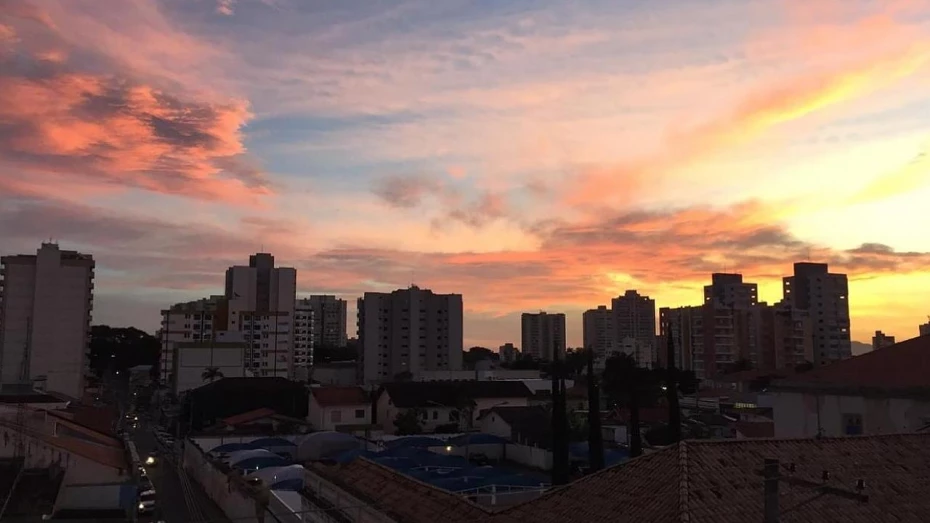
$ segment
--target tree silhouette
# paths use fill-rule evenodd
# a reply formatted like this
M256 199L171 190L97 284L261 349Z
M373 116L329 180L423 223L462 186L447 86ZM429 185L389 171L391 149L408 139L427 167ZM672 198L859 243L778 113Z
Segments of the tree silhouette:
M667 360L665 392L669 410L669 427L668 432L671 442L674 443L681 441L681 414L679 402L679 381L678 370L675 363L675 352L673 338L670 333L667 337Z
M643 448L640 423L640 410L641 406L654 404L660 390L658 376L656 372L638 367L636 361L628 354L622 354L612 357L607 360L603 378L604 391L614 407L626 407L630 411L628 430L630 437L630 457L642 456Z
M598 381L594 373L594 351L589 348L586 352L588 357L587 366L588 394L588 425L589 467L591 472L599 470L604 466L603 437L601 429L600 408L600 388L598 385Z
M224 374L220 371L218 367L206 367L201 375L203 381L207 381L211 382L211 383L217 379L220 379L224 377Z
M394 422L395 427L398 435L410 435L421 434L423 430L422 423L422 411L419 409L408 409L396 415Z

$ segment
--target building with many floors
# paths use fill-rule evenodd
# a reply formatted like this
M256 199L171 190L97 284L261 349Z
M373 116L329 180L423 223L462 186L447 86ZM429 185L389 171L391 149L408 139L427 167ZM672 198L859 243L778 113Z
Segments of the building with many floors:
M614 333L614 319L612 310L605 306L598 306L597 308L588 310L583 313L583 347L587 350L593 350L598 361L603 361L616 349L616 341Z
M229 329L243 332L246 341L251 342L250 350L245 353L246 364L257 376L270 377L292 377L296 365L306 366L310 364L305 355L298 364L294 354L294 324L296 296L296 272L295 268L275 267L274 257L268 253L258 253L250 256L249 266L233 266L227 269L225 296L229 305Z
M635 290L627 290L624 294L613 299L611 303L611 308L613 316L613 344L623 343L626 338L634 339L634 344L639 347L653 346L656 342L656 312L655 301L649 297L641 295Z
M314 344L320 346L345 347L347 343L347 301L332 295L312 295L306 298L298 300L296 308L302 311L313 311L312 335Z
M161 311L162 318L159 333L161 345L159 368L159 378L161 383L167 386L173 384L175 364L174 360L177 343L209 342L217 338L218 334L229 330L229 304L225 296L213 296L189 302L179 303Z
M544 360L551 361L555 354L563 355L566 350L566 329L565 314L540 312L538 313L523 313L521 317L521 332L522 354Z
M519 358L520 354L520 350L515 347L512 343L505 343L499 347L498 351L501 363L511 363L515 361Z
M92 256L73 251L61 250L56 243L43 243L35 255L13 255L0 258L0 380L3 384L18 383L29 383L40 389L62 393L74 398L82 398L85 386L85 378L89 371L88 360L91 313L93 306L95 264Z
M743 274L733 273L713 273L712 278L712 284L704 287L704 303L710 303L714 302L726 307L742 309L748 309L758 303L758 284L743 282Z
M388 293L366 293L358 301L358 336L359 340L361 377L363 384L370 386L392 380L396 375L409 372L414 375L423 370L460 370L462 366L463 340L463 303L461 294L437 294L428 289L413 286Z
M886 335L882 331L876 330L874 335L872 339L872 349L875 350L890 346L895 344L895 337Z
M846 274L830 273L827 264L803 262L794 264L794 275L783 278L783 300L794 308L810 311L813 328L813 363L818 366L851 357L851 345L848 283Z
M921 336L930 336L930 321L927 322L929 323L919 325L918 329L920 337Z

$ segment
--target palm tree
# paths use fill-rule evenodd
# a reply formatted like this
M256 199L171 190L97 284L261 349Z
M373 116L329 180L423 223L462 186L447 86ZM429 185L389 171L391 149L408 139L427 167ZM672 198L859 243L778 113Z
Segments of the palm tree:
M201 376L204 381L210 381L211 383L217 379L220 379L224 377L224 374L220 371L218 367L206 367Z

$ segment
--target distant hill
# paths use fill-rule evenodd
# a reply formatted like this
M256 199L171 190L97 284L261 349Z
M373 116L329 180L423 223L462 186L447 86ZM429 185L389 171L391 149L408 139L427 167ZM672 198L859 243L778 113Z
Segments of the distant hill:
M851 351L853 356L857 356L872 351L872 347L871 343L867 343L855 341L851 341Z

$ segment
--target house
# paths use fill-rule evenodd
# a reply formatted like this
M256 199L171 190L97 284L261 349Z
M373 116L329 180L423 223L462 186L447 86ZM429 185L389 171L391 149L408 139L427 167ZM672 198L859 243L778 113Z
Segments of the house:
M371 403L366 393L362 388L355 386L330 386L328 387L312 387L310 392L308 420L316 430L334 431L359 429L370 426L371 420Z
M542 406L499 406L486 411L480 419L480 426L481 432L506 438L517 444L548 449L552 446L552 424L550 410Z
M234 377L226 377L189 391L182 404L180 420L189 420L195 431L214 426L223 419L243 413L265 408L269 409L278 414L305 422L308 412L308 393L304 384L277 377L258 377L252 378Z
M280 414L269 408L260 408L234 415L223 419L214 425L203 430L203 434L213 434L234 433L238 435L264 435L284 433L292 434L309 432L312 428L305 419L296 418Z
M763 400L772 407L776 437L799 437L890 434L920 431L930 426L930 337L924 336L905 341L858 356L790 376L772 383Z
M398 415L412 409L417 411L424 432L434 432L438 429L453 431L469 430L475 426L483 412L498 406L526 406L532 396L530 389L520 381L448 381L446 382L412 382L390 383L383 385L377 395L375 421L386 433L393 434L396 429L394 423Z
M741 523L765 520L766 507L784 523L845 523L899 521L923 521L930 512L930 435L912 434L855 438L831 438L796 440L762 440L685 441L592 474L564 486L550 489L535 499L496 511L449 492L430 486L364 457L344 465L316 465L312 471L338 487L339 496L365 500L365 510L389 514L392 520L410 523L477 523L649 522L654 523ZM779 503L766 503L763 469L767 459L779 460L773 465L781 480L769 485ZM335 504L337 493L329 501Z

